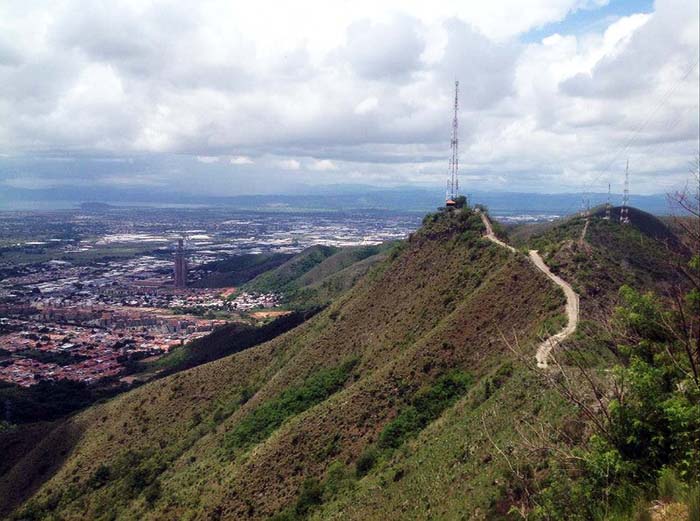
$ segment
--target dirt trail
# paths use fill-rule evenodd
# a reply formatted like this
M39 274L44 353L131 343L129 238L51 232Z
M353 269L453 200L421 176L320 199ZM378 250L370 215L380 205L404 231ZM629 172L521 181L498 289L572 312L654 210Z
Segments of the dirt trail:
M487 217L485 213L481 212L477 209L476 211L478 212L486 229L486 237L493 242L514 252L516 252L516 249L509 245L498 239L493 230L491 223Z
M551 351L554 347L572 334L575 330L578 324L579 316L579 297L568 283L556 275L552 273L542 258L536 250L529 250L529 256L534 265L555 283L562 288L566 297L566 305L567 325L558 333L548 338L539 345L536 354L537 365L541 368L548 367L547 360Z
M568 283L556 275L552 273L542 258L536 250L529 250L529 257L534 266L542 272L565 292L566 300L567 325L558 333L544 340L538 347L536 353L536 358L538 367L547 369L548 365L547 360L551 351L554 347L572 334L575 330L578 324L579 316L579 297ZM486 229L486 233L485 237L493 242L514 252L516 249L500 240L495 235L491 223L485 213L481 212L477 210ZM582 234L582 239L585 235L588 222L587 221Z
M589 223L589 219L587 218L586 218L585 223L580 236L579 242L582 246L585 242L585 239Z

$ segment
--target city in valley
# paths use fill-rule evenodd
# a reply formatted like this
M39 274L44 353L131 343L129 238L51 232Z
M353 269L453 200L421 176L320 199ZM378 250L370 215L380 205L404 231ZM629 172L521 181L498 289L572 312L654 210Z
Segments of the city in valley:
M29 387L43 380L72 380L89 383L125 380L125 363L160 356L231 321L252 322L283 313L261 313L281 305L281 294L249 292L211 282L216 263L242 255L267 255L290 256L312 245L350 246L375 244L404 237L418 225L418 215L363 212L347 214L318 213L244 213L221 209L172 209L97 207L85 206L79 210L44 212L7 212L0 214L0 381Z

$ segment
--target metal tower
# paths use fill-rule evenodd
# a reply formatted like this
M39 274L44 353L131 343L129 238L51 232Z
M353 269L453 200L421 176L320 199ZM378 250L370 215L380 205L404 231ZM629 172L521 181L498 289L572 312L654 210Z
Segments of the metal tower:
M605 214L604 220L605 220L609 221L611 217L611 204L610 200L611 196L611 186L609 182L608 187L608 193L606 205Z
M622 205L620 213L620 224L629 224L629 213L628 209L629 199L629 160L627 160L626 168L625 173L625 180L624 185L623 200Z
M185 288L187 285L187 264L184 247L183 240L181 237L178 241L177 249L175 253L174 270L174 284L176 288Z
M458 178L459 158L458 119L458 102L459 82L455 80L454 114L452 126L451 147L451 155L447 182L446 199L446 205L454 205L454 200L459 194L459 182Z

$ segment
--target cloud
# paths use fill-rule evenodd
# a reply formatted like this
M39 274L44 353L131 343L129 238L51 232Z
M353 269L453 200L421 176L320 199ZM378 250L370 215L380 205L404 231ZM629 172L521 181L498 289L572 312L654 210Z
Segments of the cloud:
M421 34L422 25L415 19L405 16L397 16L386 22L376 22L366 19L352 23L347 31L347 43L339 52L351 65L354 72L362 78L380 80L404 80L412 73L420 69L421 65L420 57L425 48L425 42Z
M687 158L697 150L698 70L691 68L698 55L698 5L682 0L657 0L651 13L638 13L631 3L625 16L603 16L581 32L567 31L567 20L583 10L594 19L603 0L532 0L524 10L519 0L497 0L479 3L442 0L339 3L303 0L294 4L273 0L265 6L274 16L257 6L216 0L194 4L178 1L128 2L66 0L58 4L40 1L27 4L0 2L0 151L0 181L23 175L52 182L127 183L131 175L135 186L157 183L197 190L230 191L244 185L265 189L288 178L311 184L323 174L324 182L403 183L442 184L448 156L454 79L460 79L461 162L466 182L484 189L494 185L531 190L572 190L598 181L604 186L628 155L639 176L638 190L653 191L684 180ZM559 32L533 42L520 35L555 22ZM192 171L207 175L207 186L191 187ZM46 158L71 158L71 167ZM122 163L96 162L100 159L130 158Z
M366 114L374 111L378 108L379 102L376 97L370 97L363 100L357 104L354 110L354 113L360 115Z
M254 161L250 158L246 156L239 156L241 155L233 157L230 159L230 164L237 165L249 165L254 164Z
M309 167L310 170L317 171L333 171L339 169L333 161L326 159L321 160L315 160Z
M300 162L294 159L288 159L284 160L277 161L277 166L284 170L291 170L289 171L299 170L301 165Z

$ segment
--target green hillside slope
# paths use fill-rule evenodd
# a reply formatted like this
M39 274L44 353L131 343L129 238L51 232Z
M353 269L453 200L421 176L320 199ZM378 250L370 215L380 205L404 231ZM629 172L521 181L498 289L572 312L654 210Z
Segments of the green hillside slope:
M466 212L428 216L425 225L322 313L269 342L148 384L61 422L0 480L0 494L7 508L26 501L16 512L17 519L266 519L273 515L294 519L325 513L342 518L412 517L495 511L503 494L491 481L506 464L490 446L483 425L498 432L497 439L512 436L511 415L521 409L557 422L564 409L519 367L503 338L534 348L545 323L563 312L563 295L523 257L482 239L480 217ZM291 267L275 284L295 280ZM316 249L315 259L331 257L330 250Z
M663 292L667 285L676 281L676 276L671 267L672 251L677 251L680 245L674 234L662 221L650 214L630 207L630 225L619 225L619 208L612 208L612 217L609 221L604 219L604 208L594 211L588 221L585 237L580 240L587 219L579 215L543 226L531 227L536 231L531 236L527 229L516 229L510 234L514 244L523 248L539 250L552 271L558 274L571 283L580 296L582 308L586 317L606 315L617 300L617 292L622 285L626 284L641 290L657 290Z
M250 254L239 255L207 265L206 268L209 272L202 279L195 282L192 286L214 288L236 286L243 284L268 271L276 268L292 258L292 254L270 253Z
M392 245L388 244L334 248L322 246L314 246L303 251L279 267L262 274L245 286L248 291L277 292L282 293L285 305L295 309L307 309L325 306L350 288L376 264L385 259L388 251Z
M288 260L278 267L261 274L252 280L246 285L246 289L251 291L266 292L284 292L294 288L296 280L321 263L326 259L339 251L337 247L316 245L308 248Z

